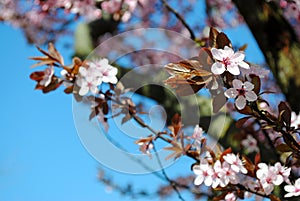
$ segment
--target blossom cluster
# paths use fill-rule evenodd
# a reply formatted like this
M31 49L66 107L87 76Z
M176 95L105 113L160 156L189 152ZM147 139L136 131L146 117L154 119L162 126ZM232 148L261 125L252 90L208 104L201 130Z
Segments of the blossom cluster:
M77 85L80 87L79 93L80 97L86 95L89 91L93 93L93 94L97 94L99 90L98 87L100 86L102 82L116 84L118 80L117 79L116 77L117 73L117 68L114 67L109 64L107 59L104 58L99 60L88 62L88 67L83 67L83 66L79 68L79 75L76 81Z
M219 160L215 160L214 164L210 164L213 162L206 159L202 159L199 165L194 165L193 167L193 171L197 176L194 181L195 186L196 185L200 185L203 183L207 186L212 186L210 187L215 188L219 186L224 187L228 185L229 183L233 184L237 184L240 182L239 179L239 173L246 174L248 170L244 167L243 163L244 163L239 157L239 156L232 153L230 153L223 156L224 161L222 162Z

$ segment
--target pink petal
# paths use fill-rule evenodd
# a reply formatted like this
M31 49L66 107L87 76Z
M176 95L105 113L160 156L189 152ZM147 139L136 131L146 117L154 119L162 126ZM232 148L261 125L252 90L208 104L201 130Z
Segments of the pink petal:
M254 85L250 82L246 81L245 83L244 81L244 88L245 90L250 91L254 89Z
M193 172L197 175L203 174L202 173L202 171L199 165L195 165L194 167L193 165Z
M295 186L291 185L286 185L285 187L284 185L284 190L288 192L295 192L296 189Z
M233 88L236 89L241 89L243 86L243 82L237 79L234 79L232 83L233 84Z
M227 90L224 92L224 95L228 98L236 98L238 94L237 90L233 88L231 88Z
M240 96L236 99L235 104L235 106L240 110L244 108L246 104L246 98L244 96Z
M225 71L225 67L222 63L218 62L216 62L212 65L211 70L213 73L214 74L218 75L223 73Z
M238 63L244 60L245 56L246 55L242 52L237 52L233 55L232 55L230 59L234 60L232 61Z
M239 66L245 69L250 69L250 68L249 64L243 61L240 61L238 64Z
M257 94L256 96L255 92L251 91L247 91L245 94L247 100L252 102L253 101L257 100Z
M200 175L196 177L194 181L194 184L197 185L201 185L203 183L204 177L201 175Z
M239 75L240 73L239 67L235 64L227 66L227 70L233 75Z
M88 93L89 89L87 86L83 85L82 85L79 91L79 95L82 96L86 95Z
M212 48L211 51L212 55L214 59L222 61L224 57L223 51L220 49Z
M227 46L225 46L224 51L225 56L226 55L225 57L233 58L231 57L235 54L234 53L233 49Z

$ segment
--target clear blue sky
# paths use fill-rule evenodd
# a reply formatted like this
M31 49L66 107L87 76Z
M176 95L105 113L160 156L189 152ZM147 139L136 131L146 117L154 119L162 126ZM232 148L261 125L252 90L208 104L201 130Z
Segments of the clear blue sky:
M85 200L96 201L132 200L115 193L106 193L105 187L97 181L98 169L101 165L87 152L81 143L74 125L72 113L72 98L59 92L50 93L46 95L34 90L35 83L29 79L29 74L34 71L28 67L33 64L27 57L40 55L34 46L28 45L21 31L0 23L1 64L2 74L0 81L2 95L0 101L1 113L0 120L0 201L81 201ZM228 35L232 37L234 44L243 45L243 41L248 41L249 45L247 60L254 62L264 62L251 35L244 27L235 31L227 31ZM146 183L149 191L162 182L152 175L137 176L118 173L111 170L107 170L112 177L121 185L133 181L140 189ZM189 169L184 170L182 165L175 164L170 174L171 177L184 172L189 172ZM72 49L66 50L61 46L57 46L66 58L71 57Z

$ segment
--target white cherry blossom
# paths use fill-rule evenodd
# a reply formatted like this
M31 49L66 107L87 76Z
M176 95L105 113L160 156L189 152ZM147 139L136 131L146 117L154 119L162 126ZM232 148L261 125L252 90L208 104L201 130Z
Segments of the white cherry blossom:
M259 163L258 166L259 169L257 170L256 175L259 180L262 187L266 195L270 195L274 188L274 185L279 185L283 182L283 178L282 175L278 174L275 167L273 166L268 166L267 164L263 163Z
M41 85L46 87L51 83L53 75L54 75L54 68L55 67L51 66L49 67L44 70L44 74L43 79L38 83Z
M247 63L243 61L245 57L245 55L243 52L239 51L235 53L234 53L233 49L227 46L226 45L224 49L220 49L212 48L211 51L213 58L217 61L212 65L211 70L213 73L218 75L224 73L227 69L231 74L235 75L239 75L240 73L239 67L246 68L244 69L248 69L250 68L248 64Z
M244 174L246 174L248 172L246 168L243 165L243 161L236 155L232 153L228 153L230 154L227 154L223 157L225 161L229 164L230 164L231 169L235 172L237 173L240 172Z
M289 192L283 197L285 197L300 196L300 178L298 178L295 182L295 184L293 185L288 185L284 186L285 191Z
M225 187L227 185L230 183L233 184L238 184L239 182L239 178L236 172L231 169L231 165L225 161L222 164L222 171L219 172L219 176L221 179L221 184L220 182L221 187ZM222 185L223 183L223 186Z
M293 111L291 114L291 126L297 128L298 128L298 125L300 125L300 114L298 115Z
M232 83L233 84L233 88L231 88L225 91L224 94L227 98L236 98L235 102L235 106L240 110L244 108L246 106L246 102L248 101L252 102L256 100L257 100L257 96L254 91L251 91L254 89L254 85L251 83L247 81L243 83L243 82L237 79L234 79Z
M258 146L257 145L257 141L256 139L251 136L253 135L247 135L246 139L242 140L241 143L247 153L258 152L259 150Z
M226 200L224 201L236 201L237 199L236 195L232 192L228 192L230 193L227 193L224 199Z
M194 165L193 167L193 171L197 176L194 181L195 186L196 185L200 185L204 182L205 185L207 186L211 186L213 182L212 178L213 172L212 166L204 159L205 160L201 160L200 165Z

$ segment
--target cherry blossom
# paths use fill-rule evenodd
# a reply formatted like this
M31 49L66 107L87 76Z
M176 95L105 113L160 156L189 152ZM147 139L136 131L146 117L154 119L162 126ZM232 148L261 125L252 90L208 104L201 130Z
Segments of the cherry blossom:
M219 177L220 177L222 182L220 183L224 185L223 186L221 185L223 187L229 184L229 183L234 184L238 184L239 182L239 178L236 172L232 170L231 165L225 161L222 164L222 171L219 172Z
M243 61L245 57L245 54L241 51L234 53L233 49L232 49L226 45L224 49L220 49L212 48L211 51L213 58L217 61L212 65L211 70L213 73L218 75L224 73L227 69L231 74L235 75L239 75L240 73L239 67L246 68L244 69L248 69L250 68L248 64L247 63Z
M288 178L290 174L291 170L291 168L289 168L282 166L280 162L276 162L274 166L276 174L280 177L281 176L284 181L289 182L289 179Z
M300 115L298 115L293 111L291 114L291 126L297 128L298 128L298 125L300 125Z
M255 152L259 152L259 148L257 146L257 140L250 135L247 135L247 138L241 141L242 146L244 147L246 152L249 153Z
M300 196L300 178L298 178L295 182L295 184L293 185L288 185L284 186L284 190L288 192L284 197Z
M254 91L251 91L254 89L254 85L251 83L247 81L243 83L243 82L237 79L234 79L232 83L233 84L233 88L231 88L225 91L225 93L224 93L227 98L236 98L235 102L235 106L240 110L244 108L246 106L246 102L248 101L252 102L256 100L257 100L257 96Z
M193 171L197 176L194 181L195 186L196 185L200 185L204 182L205 185L207 186L211 186L213 182L212 178L213 172L214 174L212 167L207 161L208 160L203 159L202 161L201 159L200 165L194 165L193 167Z
M153 143L151 142L141 142L143 141L139 142L138 144L140 147L139 149L141 152L150 156L151 154L150 152L153 148Z
M280 185L284 180L283 174L288 175L290 170L286 169L286 170L280 166L278 164L276 167L272 166L268 166L267 164L263 163L259 163L258 166L259 169L257 170L256 175L259 180L261 185L264 190L265 194L269 195L273 190L274 189L274 185ZM284 173L279 173L282 171Z
M237 173L240 172L244 174L246 174L248 172L246 168L243 165L243 161L238 157L239 156L232 153L228 153L230 154L227 154L223 157L225 161L229 164L230 164L231 169Z
M53 75L54 75L54 68L55 67L51 66L49 67L44 70L44 74L43 79L38 83L41 85L46 87L51 83Z
M237 200L237 198L235 194L233 192L229 192L225 197L225 199L224 197L225 201L233 201Z
M118 69L110 65L109 62L106 58L98 60L97 60L90 62L89 63L90 67L95 74L99 74L101 77L103 82L108 83L116 84L118 81L117 77L116 77L118 70Z
M93 93L93 94L97 94L99 90L98 91L98 87L102 82L102 80L100 76L96 74L93 74L93 72L91 68L87 69L84 67L80 67L79 70L80 75L76 81L77 85L80 87L79 94L81 96L82 96L86 95L89 91Z

